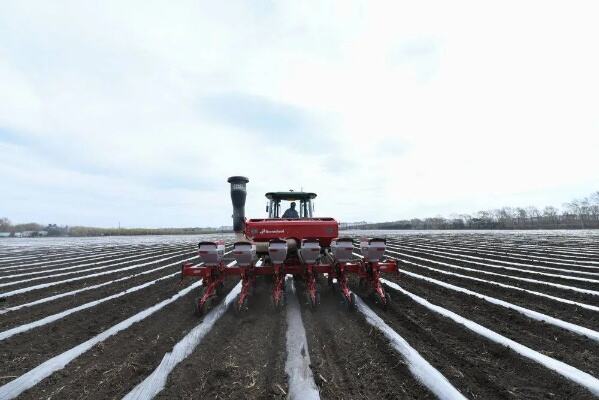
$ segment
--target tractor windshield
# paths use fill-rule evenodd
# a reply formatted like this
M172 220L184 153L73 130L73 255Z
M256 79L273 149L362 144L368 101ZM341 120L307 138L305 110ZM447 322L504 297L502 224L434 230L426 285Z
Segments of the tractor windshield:
M291 202L290 205L290 207L286 209L287 210L283 213L282 218L296 219L299 218L299 215L296 208L296 204L295 202Z
M313 214L313 204L312 200L295 200L291 201L272 199L267 203L266 209L269 218L312 218Z

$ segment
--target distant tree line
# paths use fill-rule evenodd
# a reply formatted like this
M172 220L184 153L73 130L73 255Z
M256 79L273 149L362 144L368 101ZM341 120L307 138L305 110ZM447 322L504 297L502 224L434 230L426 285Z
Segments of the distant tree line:
M10 236L17 236L26 232L30 233L30 236L51 236L55 237L60 236L100 236L153 235L182 234L196 234L209 233L230 232L231 229L190 227L191 228L105 228L78 226L59 226L55 224L50 224L45 226L37 223L12 224L8 218L0 218L0 232L10 233Z
M467 214L455 214L447 218L438 216L430 218L405 220L377 223L354 224L347 229L420 229L424 230L431 229L586 229L599 228L599 191L585 198L577 199L564 204L561 210L552 206L546 206L542 210L534 206L524 207L505 207L498 209L479 211L473 215Z
M8 218L2 217L0 220L0 232L7 232L12 234L16 233L29 232L37 232L46 231L46 227L40 224L36 223L32 223L12 224ZM52 225L48 225L49 228Z
M524 207L505 207L498 209L480 211L472 215L468 214L455 214L447 218L439 216L430 218L392 221L394 222L341 224L343 229L394 229L403 230L416 229L421 230L438 229L599 229L599 190L589 196L581 199L576 199L563 205L562 210L552 206L546 206L542 210L534 206ZM34 232L33 236L37 236L40 231L49 236L103 236L138 235L194 234L232 232L232 228L201 228L197 227L187 228L104 228L77 226L72 227L50 224L46 226L36 223L13 224L6 218L0 218L0 233L8 233L12 236L18 233L29 232Z
M172 235L195 234L229 232L228 230L224 230L217 228L201 228L197 227L181 228L101 228L76 226L69 229L69 236L111 236L148 235Z

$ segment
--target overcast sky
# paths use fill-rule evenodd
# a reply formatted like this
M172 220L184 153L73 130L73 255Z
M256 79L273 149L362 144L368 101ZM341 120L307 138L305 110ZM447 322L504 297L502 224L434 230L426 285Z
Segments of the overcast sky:
M104 226L230 226L231 209L226 178L231 175L249 176L247 215L264 216L264 191L302 189L317 192L316 213L321 216L334 216L343 221L380 221L453 214L503 206L556 205L599 189L599 7L597 1L306 1L1 1L0 5L0 214L14 221Z

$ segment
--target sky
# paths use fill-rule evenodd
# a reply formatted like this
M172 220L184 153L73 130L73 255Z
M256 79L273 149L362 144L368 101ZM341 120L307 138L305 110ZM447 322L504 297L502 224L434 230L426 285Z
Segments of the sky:
M599 26L597 1L311 1L59 1L0 1L0 214L14 221L100 226L155 227L216 226L232 224L227 177L240 174L249 177L246 215L264 217L265 192L291 189L317 192L316 216L332 216L342 221L383 221L463 213L506 206L557 205L599 190Z

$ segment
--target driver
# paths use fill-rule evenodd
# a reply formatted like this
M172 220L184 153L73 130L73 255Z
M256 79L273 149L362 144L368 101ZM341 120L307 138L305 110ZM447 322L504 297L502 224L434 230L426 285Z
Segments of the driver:
M299 218L298 212L296 211L295 206L296 208L296 203L291 201L290 208L285 211L282 217L282 218L286 218L295 219Z

